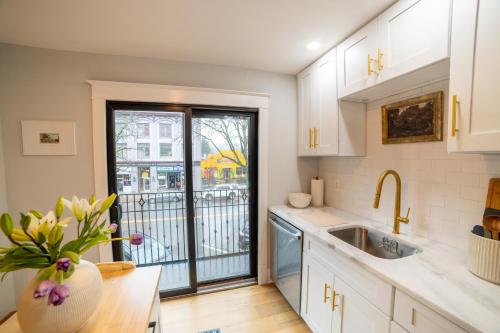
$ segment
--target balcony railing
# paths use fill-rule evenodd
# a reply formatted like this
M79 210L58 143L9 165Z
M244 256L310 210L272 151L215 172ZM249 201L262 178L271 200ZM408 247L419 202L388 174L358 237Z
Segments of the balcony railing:
M119 195L122 211L121 228L122 234L125 238L131 233L140 233L144 235L144 243L139 246L132 246L123 241L124 260L134 260L138 266L172 264L186 262L188 258L187 241L186 197L184 191L169 192L123 194ZM212 189L193 192L196 251L197 260L229 257L248 254L249 250L249 193L247 189L229 189L217 190Z

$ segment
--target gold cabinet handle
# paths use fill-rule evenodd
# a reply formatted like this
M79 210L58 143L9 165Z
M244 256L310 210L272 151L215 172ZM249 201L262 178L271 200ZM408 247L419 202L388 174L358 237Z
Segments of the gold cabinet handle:
M332 288L331 287L329 284L325 283L324 286L323 301L326 305L328 299L331 298L328 295L328 294L327 290Z
M367 64L368 76L370 76L373 72L374 74L374 72L371 67L371 64L373 60L370 55L369 53L368 56L368 60Z
M452 111L451 130L451 136L454 137L455 137L457 132L460 131L456 128L457 116L457 103L458 105L457 95L453 95L452 102Z
M380 50L382 49L378 49L377 52L377 68L379 72L383 69L384 65L383 67L382 60L382 56L385 54Z
M336 304L336 300L337 296L340 296L340 294L338 294L332 287L332 311L335 311L335 308L339 306L340 305Z
M312 128L309 128L309 148L313 148L312 140L313 130Z
M314 148L318 147L317 140L317 128L314 128L314 141L313 146Z

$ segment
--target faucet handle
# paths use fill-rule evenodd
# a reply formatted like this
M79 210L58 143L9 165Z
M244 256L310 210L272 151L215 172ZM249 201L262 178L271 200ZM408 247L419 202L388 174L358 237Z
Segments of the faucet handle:
M401 217L399 218L400 222L402 222L408 224L410 222L409 217L410 212L411 208L408 208L407 212L406 217Z

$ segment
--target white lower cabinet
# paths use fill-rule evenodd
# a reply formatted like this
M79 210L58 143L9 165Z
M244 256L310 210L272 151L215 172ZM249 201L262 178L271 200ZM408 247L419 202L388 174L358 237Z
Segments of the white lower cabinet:
M390 322L390 318L388 317L354 290L345 282L340 277L335 277L334 290L336 294L336 306L334 312L334 317L333 324L334 328L332 332L339 333L357 333L361 332L368 333L372 333L389 332Z
M332 332L332 324L333 316L331 302L331 293L334 280L334 275L326 266L307 254L303 254L303 261L302 286L302 293L301 316L311 329L316 333L328 333Z
M356 264L344 258L321 241L306 233L304 239L301 316L314 333L467 333L463 329L419 302L402 292L396 289L390 284Z
M440 315L399 290L396 290L394 310L394 320L410 333L465 333L467 332Z

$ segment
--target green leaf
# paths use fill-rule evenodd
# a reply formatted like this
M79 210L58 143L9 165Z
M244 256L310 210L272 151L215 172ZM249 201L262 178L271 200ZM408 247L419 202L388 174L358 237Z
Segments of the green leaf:
M77 254L77 253L70 251L64 251L66 252L62 252L60 257L63 258L69 258L73 263L78 264L79 264L80 260L80 255Z
M68 271L63 273L63 278L66 279L67 279L74 273L75 269L75 265L73 264L69 267Z
M0 227L6 236L9 238L13 231L13 222L12 217L7 213L5 213L1 215L0 220Z
M41 244L45 243L46 239L47 238L43 235L44 234L40 232L38 235L38 242Z
M55 265L51 265L51 266L40 271L40 272L37 278L38 281L41 281L49 279L55 271Z

